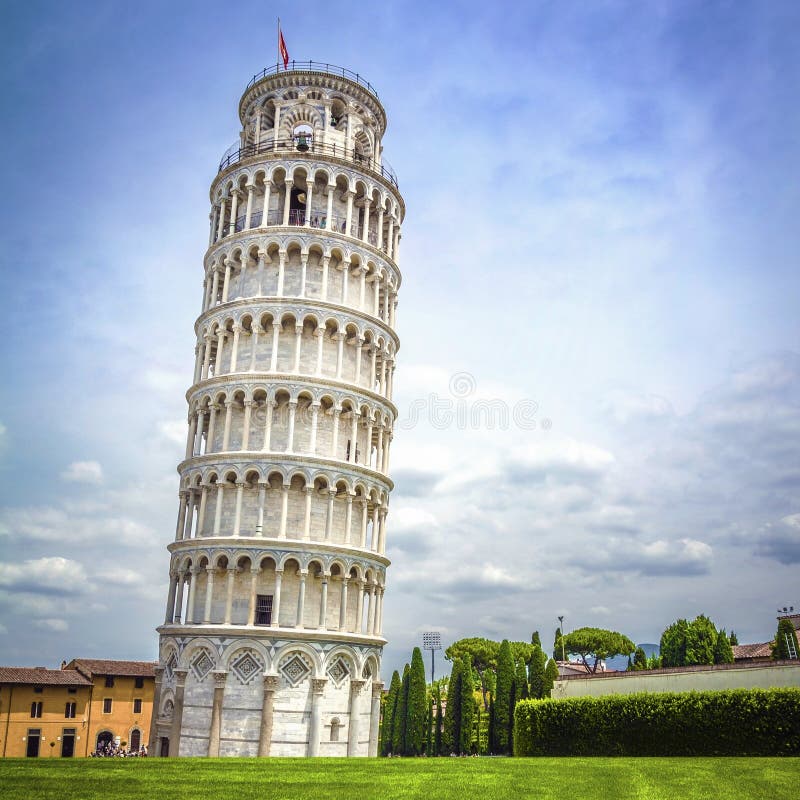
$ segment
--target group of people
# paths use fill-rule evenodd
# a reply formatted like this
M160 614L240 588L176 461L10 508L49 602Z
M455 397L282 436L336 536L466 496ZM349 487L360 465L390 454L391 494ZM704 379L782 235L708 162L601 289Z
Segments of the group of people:
M92 757L148 757L147 747L144 743L137 749L127 749L114 741L114 740L106 742L98 742L96 750L92 753Z

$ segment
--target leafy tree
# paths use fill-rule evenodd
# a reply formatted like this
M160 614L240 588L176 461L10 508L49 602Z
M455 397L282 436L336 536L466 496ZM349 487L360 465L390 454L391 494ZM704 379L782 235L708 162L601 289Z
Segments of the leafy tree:
M466 653L470 656L473 668L478 675L480 682L484 708L488 710L488 696L489 688L487 684L487 672L496 670L499 646L497 642L483 638L467 638L456 641L446 649L445 656L448 660L455 661L461 659Z
M735 631L732 630L730 634L729 639L731 646L736 646L739 644L737 634L736 636Z
M457 752L461 736L460 726L461 722L461 699L462 681L461 677L462 665L461 660L455 660L451 671L447 694L446 707L446 713L444 719L444 726L443 747L444 753L452 753Z
M494 699L493 696L490 700L488 734L488 749L489 753L494 753L494 745L496 737L495 730L495 714Z
M573 631L563 637L565 647L568 652L580 655L582 660L588 671L595 673L601 661L619 655L629 655L635 651L635 646L629 638L617 632L603 629L584 627ZM594 662L590 665L588 658L592 658Z
M633 666L633 670L643 670L647 669L647 657L645 651L641 647L637 647L634 655Z
M686 656L686 665L700 664L709 665L714 663L714 654L717 637L717 630L713 622L707 617L701 614L690 624L687 637Z
M562 633L560 627L558 627L555 632L554 641L553 658L556 660L563 660L566 654L565 649L562 649Z
M679 619L663 631L660 641L660 654L663 667L671 667L684 666L686 662L686 653L689 624L686 619Z
M551 658L547 663L545 673L545 679L543 689L543 697L546 698L550 697L555 681L558 679L559 675L558 667L556 661Z
M530 688L530 696L534 698L540 698L545 697L545 674L547 658L541 647L536 647L528 666L528 677Z
M541 643L541 639L538 630L532 633L531 640L533 646L541 648L542 644Z
M408 716L408 700L410 680L410 666L405 664L393 721L392 742L392 752L396 755L405 755L407 752L406 735Z
M502 640L498 654L496 690L494 708L494 728L495 740L492 744L494 753L510 753L509 733L512 722L513 695L512 694L515 668L510 645L508 640Z
M787 618L781 618L779 623L772 649L772 656L775 660L792 658L790 645L792 643L795 655L800 655L797 636L792 622Z
M399 673L396 669L392 675L389 692L385 701L383 723L381 733L381 751L385 757L392 751L392 743L394 719L396 711L397 701L401 686L401 681Z
M662 666L662 661L660 656L653 654L647 661L647 669L653 670L656 669L660 669Z
M473 729L473 723L475 710L474 683L469 655L465 654L461 661L461 678L460 711L461 719L459 729L459 746L457 752L461 754L470 754Z
M528 663L532 655L534 648L533 644L526 642L509 641L512 653L512 657L515 663L521 659L526 664Z
M724 629L720 629L717 633L717 637L714 650L714 664L734 663L734 657L733 650L728 637Z
M425 731L425 722L427 710L426 685L424 664L420 648L416 646L413 650L409 678L409 686L407 703L406 754L415 756L421 755L426 738Z

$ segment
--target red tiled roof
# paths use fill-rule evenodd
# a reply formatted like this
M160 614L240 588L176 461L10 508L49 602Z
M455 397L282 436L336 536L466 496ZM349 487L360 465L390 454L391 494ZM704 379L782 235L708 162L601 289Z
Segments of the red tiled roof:
M43 668L7 667L0 667L0 683L9 684L50 685L77 686L91 686L91 681L75 669L52 670Z
M758 658L770 658L772 654L772 642L762 643L738 645L732 647L735 660Z
M80 659L73 659L66 667L70 669L76 669L89 677L96 675L113 676L154 677L158 662L150 662L94 659Z

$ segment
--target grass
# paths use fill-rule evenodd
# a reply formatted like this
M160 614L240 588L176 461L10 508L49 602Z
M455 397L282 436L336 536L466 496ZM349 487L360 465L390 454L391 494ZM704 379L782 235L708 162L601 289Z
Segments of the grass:
M100 760L16 759L0 760L0 796L5 800L117 800L137 798L179 800L223 799L252 800L316 799L325 800L392 800L396 798L419 798L425 800L505 800L509 798L612 798L616 800L684 800L725 798L778 800L796 798L800 771L800 758L677 758L387 759L279 759L269 760L203 759L160 759Z

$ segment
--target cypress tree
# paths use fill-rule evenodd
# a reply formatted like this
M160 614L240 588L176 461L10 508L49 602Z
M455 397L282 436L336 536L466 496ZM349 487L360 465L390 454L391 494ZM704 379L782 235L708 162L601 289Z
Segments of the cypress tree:
M434 755L438 756L442 754L442 735L443 719L441 693L441 688L440 684L437 684L436 689L436 703L437 707L436 712L436 718L434 736Z
M541 698L545 696L545 671L547 663L547 658L541 647L535 648L528 666L528 676L530 687L530 696L533 698Z
M495 740L493 744L493 751L498 754L506 754L510 752L509 732L514 698L512 693L515 669L510 646L508 640L502 640L498 654L496 692L494 706L494 728Z
M410 667L406 663L404 669L393 721L392 742L392 752L396 755L407 755L406 734L409 684L410 682Z
M774 660L784 659L788 659L792 657L790 646L792 643L795 655L800 656L800 651L796 634L793 624L788 618L783 618L779 622L775 640L773 645L772 656Z
M540 636L538 630L532 633L531 639L531 643L537 647L541 648L541 641Z
M734 655L730 641L724 629L720 629L717 633L717 638L714 649L714 664L734 663Z
M515 703L522 699L527 699L530 695L526 672L525 665L522 659L517 661L515 675Z
M488 732L488 749L490 754L494 753L495 732L494 705L494 699L492 696L490 699Z
M545 673L544 689L542 697L549 698L555 682L558 679L559 675L558 667L555 660L552 659L547 662Z
M561 641L562 637L562 633L560 627L558 627L555 632L554 641L553 659L557 661L563 659L562 650L562 645Z
M731 646L736 646L739 644L737 635L735 633L732 629L729 639Z
M425 673L423 660L420 648L415 647L413 651L409 676L409 686L407 704L406 744L406 754L416 756L421 755L426 740L425 727L427 708Z
M401 681L399 673L395 670L392 675L390 687L385 703L383 721L381 731L381 752L385 757L392 751L392 742L394 718L396 710L398 696L401 685Z
M642 670L647 669L647 657L645 652L641 647L637 647L634 657L633 664L633 670Z
M448 685L444 726L443 746L444 754L448 754L457 752L460 736L461 710L461 660L456 660L453 664Z
M426 700L425 736L425 754L429 756L433 755L433 712L434 704L433 691Z
M461 672L460 713L461 717L458 753L463 754L469 754L471 750L471 744L475 706L474 691L474 680L470 656L466 653L461 660Z

